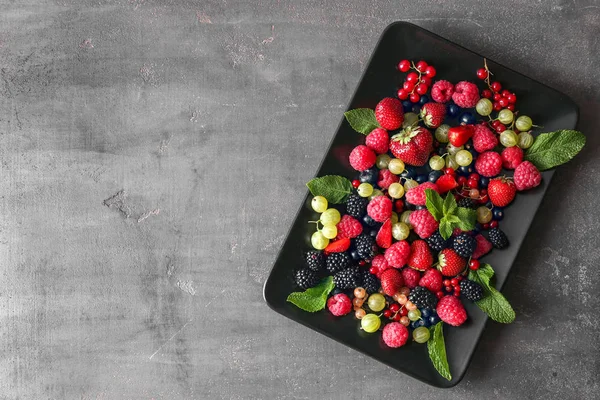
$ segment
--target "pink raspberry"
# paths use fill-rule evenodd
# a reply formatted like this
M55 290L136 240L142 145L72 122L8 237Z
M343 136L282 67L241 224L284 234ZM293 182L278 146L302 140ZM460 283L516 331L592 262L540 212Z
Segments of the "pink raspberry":
M503 167L506 169L514 169L523 161L524 153L522 149L516 146L506 148L502 151L501 156L503 163Z
M386 345L392 348L397 348L405 345L408 340L409 336L409 331L405 326L398 322L391 322L385 326L383 330L382 335L383 340Z
M365 145L378 154L382 154L387 152L389 147L389 136L387 131L381 128L376 128L367 135Z
M422 286L435 293L442 290L443 282L443 278L441 272L435 268L431 268L426 271L422 277L419 282L419 286Z
M448 295L441 298L438 302L437 306L436 311L441 320L453 326L460 326L465 322L467 318L467 314L463 305L460 300L456 297L452 295Z
M476 242L476 246L475 250L472 255L472 259L477 259L483 256L489 252L490 252L493 246L491 242L486 239L483 235L479 234L478 233L475 237Z
M535 166L535 165L528 161L524 161L517 166L514 172L514 176L513 177L515 185L518 191L527 190L538 186L541 182L542 177L540 172Z
M340 222L336 225L337 231L337 239L349 238L351 239L356 237L361 234L363 229L361 224L358 220L353 217L349 215L342 215Z
M385 256L380 254L381 255L376 255L371 262L372 266L373 267L377 268L377 272L376 276L379 278L384 271L390 268L392 268L388 263L385 258Z
M420 272L412 268L406 267L408 268L403 268L401 272L406 286L412 289L419 285L419 280L421 279L421 275Z
M479 155L475 163L475 168L477 172L481 175L485 177L493 177L497 175L501 172L502 166L502 160L501 156L497 153L493 151L487 151Z
M461 81L455 85L453 94L452 99L459 107L464 108L472 108L476 105L480 98L478 89L476 85L470 82L466 81Z
M438 228L439 224L427 209L420 209L412 212L409 219L415 233L422 239L424 239L432 235Z
M400 268L405 265L410 255L410 246L408 242L404 240L395 243L390 246L385 252L385 259L389 266L396 268Z
M371 200L368 204L367 209L367 214L377 222L384 222L391 217L392 213L392 208L393 206L391 201L388 197L384 196L377 196Z
M438 193L439 193L438 187L435 183L429 182L425 182L409 190L406 193L406 201L414 205L426 205L426 196L425 189L431 189Z
M480 124L474 126L473 142L473 146L476 151L480 153L491 150L498 145L498 138L487 126Z
M454 92L454 86L451 82L444 80L439 80L434 83L431 89L431 96L434 101L440 103L447 103L451 99Z
M350 164L354 169L358 171L362 171L366 170L370 168L375 164L376 160L376 155L371 149L364 145L359 145L352 150L349 157Z
M399 176L395 175L388 170L384 169L379 171L379 175L378 186L383 189L386 189L393 183L399 182Z
M327 302L327 306L329 311L335 316L342 316L348 314L352 309L352 303L349 297L346 294L340 293L329 298Z

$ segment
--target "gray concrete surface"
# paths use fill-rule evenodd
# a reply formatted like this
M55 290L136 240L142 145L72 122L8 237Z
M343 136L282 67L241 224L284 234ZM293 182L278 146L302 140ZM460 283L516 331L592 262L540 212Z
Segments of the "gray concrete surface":
M596 399L600 397L599 248L597 199L600 194L600 171L598 162L600 3L596 1L524 1L480 2L475 0L420 2L276 1L204 1L100 0L0 1L0 399L178 399L307 398L514 399ZM394 20L411 21L568 93L582 107L580 128L590 136L585 153L559 170L505 291L520 315L512 326L489 325L462 384L445 392L431 388L270 312L262 300L262 286L310 178L315 171L382 28Z

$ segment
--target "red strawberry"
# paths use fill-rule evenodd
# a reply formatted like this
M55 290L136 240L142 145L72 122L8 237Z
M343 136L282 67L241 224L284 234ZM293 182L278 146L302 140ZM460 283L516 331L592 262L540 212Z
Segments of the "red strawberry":
M489 198L493 205L500 207L504 207L511 203L515 197L517 189L513 181L504 177L498 177L500 178L491 179L488 186L488 194Z
M443 122L446 115L446 107L444 104L436 103L431 102L424 105L421 110L421 117L426 126L430 128L436 128L440 126Z
M455 326L460 326L465 322L467 318L467 314L465 309L463 305L460 300L456 297L452 295L448 295L441 298L438 302L436 309L436 311L441 320L450 325Z
M422 286L435 293L442 290L443 283L443 279L442 275L436 268L431 268L426 271L422 277L419 282L419 286Z
M451 144L456 147L459 147L463 145L473 136L474 132L474 127L471 125L462 125L458 126L452 127L448 130L448 139Z
M343 238L330 243L324 250L325 255L328 255L332 253L343 252L349 249L351 242L352 241L348 238Z
M428 244L423 240L414 240L411 245L411 253L408 262L407 261L408 266L419 271L424 271L432 267L433 261L433 257L430 251Z
M402 103L398 99L389 97L381 100L375 107L375 116L377 121L382 128L389 130L395 130L401 127L404 119L404 115Z
M438 256L439 265L438 266L438 270L445 276L455 276L462 272L466 266L466 260L460 256L452 249L443 249Z
M483 235L479 234L478 233L475 237L476 243L476 248L472 256L473 259L477 259L488 253L492 248L493 246L491 242L486 239Z
M428 161L429 153L432 151L433 139L431 132L425 128L417 126L404 128L401 132L393 136L390 142L390 149L394 156L402 160L404 163L415 166L422 166Z
M381 227L376 237L376 242L379 247L386 249L390 247L392 243L392 228L391 219L388 219Z
M438 188L438 192L441 194L445 193L457 187L458 187L458 183L453 175L442 175L436 182L436 184Z
M421 273L418 271L414 269L410 268L403 268L401 271L403 279L404 279L404 285L411 289L415 288L418 284L421 277Z
M392 268L384 271L380 277L382 290L387 296L392 296L400 290L404 285L404 280L400 271Z

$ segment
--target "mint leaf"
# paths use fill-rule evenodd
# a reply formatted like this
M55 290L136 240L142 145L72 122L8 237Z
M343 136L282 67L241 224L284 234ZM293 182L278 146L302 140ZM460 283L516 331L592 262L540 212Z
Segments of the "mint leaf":
M426 206L428 210L438 222L443 216L443 200L438 193L431 189L425 189L426 201Z
M364 108L359 108L345 112L344 114L351 127L356 131L365 135L369 134L373 130L379 127L379 125L376 119L374 111L372 109Z
M450 381L452 378L447 360L444 337L443 336L443 322L441 321L434 326L430 328L431 336L427 343L427 346L430 359L435 368L441 376Z
M440 221L439 229L441 236L445 239L449 239L451 236L453 231L452 224L448 221L446 217L443 217Z
M452 225L453 226L460 222L460 220L458 216L451 214L450 214L446 216L447 221L451 223Z
M555 132L545 133L538 135L533 144L525 153L525 160L532 162L540 171L547 170L567 162L578 154L584 146L586 142L586 138L581 132L573 130L560 130Z
M333 175L327 175L329 176L318 177L313 179L306 184L310 191L315 196L322 196L326 198L329 203L336 204L344 202L349 194L351 193L353 188L351 182L345 177Z
M303 292L293 292L287 297L287 301L295 305L305 311L314 312L324 309L326 304L327 296L334 287L333 277L329 276L320 282L317 286L308 289Z
M457 208L457 204L453 194L449 191L443 203L443 214L447 216L447 215L454 214Z
M484 297L480 300L476 302L477 306L489 316L492 320L502 323L512 323L516 317L513 308L503 295L492 286L490 285L490 281L494 274L492 267L488 264L481 264L478 270L469 270L469 279L481 285L484 292Z
M475 228L476 220L476 211L474 210L462 207L458 207L456 214L459 219L457 226L460 229L464 231L469 231Z

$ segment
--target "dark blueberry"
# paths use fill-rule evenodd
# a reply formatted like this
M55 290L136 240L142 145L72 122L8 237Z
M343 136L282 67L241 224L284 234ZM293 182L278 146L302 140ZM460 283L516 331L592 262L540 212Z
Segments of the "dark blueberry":
M480 232L484 229L483 228L482 224L478 223L476 223L475 226L474 231L476 232Z
M352 250L350 253L351 258L355 261L357 261L361 260L361 259L360 255L359 255L357 250Z
M411 322L411 327L414 329L425 325L424 321L421 319L419 319L419 320Z
M334 296L338 294L343 293L343 291L342 290L338 288L334 288L330 293L331 296Z
M435 183L443 174L443 172L441 171L433 171L429 173L428 178L429 182Z
M405 170L400 174L400 177L408 179L409 178L414 178L415 174L416 176L416 171L415 167L411 166L405 166Z
M423 105L429 102L430 102L430 100L428 96L427 95L423 95L420 97L419 104L422 105Z
M488 201L485 205L487 208L492 209L493 207L492 203Z
M445 145L442 145L438 148L437 153L438 155L442 156L447 153L447 149Z
M461 109L455 104L452 103L447 106L447 110L448 116L453 117L455 117L460 113Z
M421 317L423 318L427 318L432 315L432 313L431 309L427 308L424 308L420 310L421 312Z
M419 183L423 183L428 181L428 175L419 175L414 179Z
M465 112L464 112L460 115L459 120L461 123L470 124L474 124L476 121L476 119L472 112L467 111Z
M378 233L378 230L371 230L369 234L370 234L371 237L376 237Z
M474 170L472 166L470 165L468 166L462 166L458 168L457 172L461 175L467 176L474 172Z
M479 188L487 188L489 184L489 178L481 176L479 180Z
M474 148L471 140L467 141L464 145L464 149L469 151L473 149Z
M406 201L405 202L405 209L410 211L414 211L416 208L416 206Z
M412 108L412 112L418 115L420 114L420 110L421 106L417 103L418 104L414 104Z
M373 185L377 185L379 170L375 167L373 167L360 173L359 179L361 183L369 183Z
M437 315L433 315L429 317L428 320L430 324L430 325L434 325L440 321L440 319Z
M492 213L493 219L497 221L501 221L502 220L504 215L503 210L502 208L501 208L496 207L492 208Z
M377 225L377 221L376 221L367 214L363 217L363 221L367 226L374 227Z
M411 111L412 109L412 105L414 104L408 100L404 100L403 102L402 100L403 109L404 113L407 113Z
M416 208L414 209L419 210L426 209L426 206L422 205L418 205L414 207Z
M473 158L474 161L478 156L480 154L473 148L467 150L472 154Z

